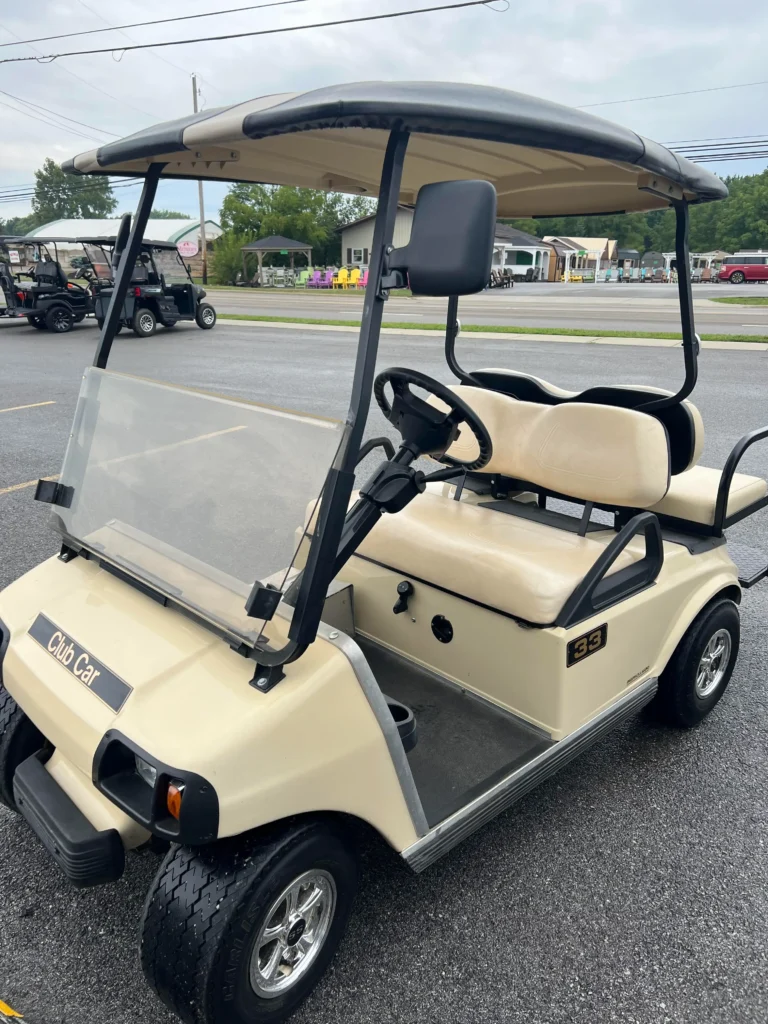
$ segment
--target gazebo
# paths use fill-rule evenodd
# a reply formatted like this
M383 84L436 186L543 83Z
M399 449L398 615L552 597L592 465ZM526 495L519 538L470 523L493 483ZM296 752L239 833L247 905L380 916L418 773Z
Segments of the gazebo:
M283 236L275 235L251 242L242 247L242 258L244 279L248 281L248 275L246 261L247 254L255 252L258 262L258 274L259 284L263 283L262 276L263 256L269 253L278 253L282 255L290 255L290 269L294 269L294 257L297 252L303 254L307 260L307 265L311 265L312 246L307 243L287 238Z

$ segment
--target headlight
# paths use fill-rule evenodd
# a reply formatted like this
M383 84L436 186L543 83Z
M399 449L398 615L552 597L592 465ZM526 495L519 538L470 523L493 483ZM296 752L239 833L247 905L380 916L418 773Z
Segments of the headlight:
M145 783L154 789L157 778L157 769L142 758L135 754L135 760L136 772Z

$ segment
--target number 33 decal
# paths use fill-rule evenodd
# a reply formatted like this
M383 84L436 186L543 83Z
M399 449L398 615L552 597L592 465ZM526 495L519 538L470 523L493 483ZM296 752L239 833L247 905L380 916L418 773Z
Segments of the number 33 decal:
M607 623L602 625L569 642L567 646L567 667L573 666L605 646L607 641Z

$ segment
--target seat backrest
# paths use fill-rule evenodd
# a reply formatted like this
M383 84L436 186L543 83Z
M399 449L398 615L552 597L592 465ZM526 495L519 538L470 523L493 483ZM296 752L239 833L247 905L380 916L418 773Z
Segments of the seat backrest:
M52 286L66 288L68 281L66 275L58 262L49 260L44 261L39 261L35 266L35 282L45 286Z
M520 401L487 390L458 385L450 388L475 411L490 433L493 445L492 458L483 471L526 482L558 494L611 506L638 508L651 507L664 497L669 487L669 447L665 429L655 417L630 409L585 403L571 403L549 406ZM478 445L470 430L465 425L447 454L464 462L478 458Z
M563 389L535 376L503 369L491 368L472 371L472 376L481 386L524 401L549 405L571 402L595 404L642 410L642 405L648 402L651 395L671 395L670 391L647 385L624 385L598 386L579 392ZM674 406L650 413L662 423L667 432L669 439L672 475L677 475L697 464L702 452L704 443L704 426L698 408L687 400Z

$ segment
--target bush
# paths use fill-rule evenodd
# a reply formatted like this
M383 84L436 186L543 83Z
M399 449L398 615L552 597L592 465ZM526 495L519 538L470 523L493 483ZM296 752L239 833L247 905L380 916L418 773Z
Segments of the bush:
M242 272L242 255L241 248L249 241L244 235L231 231L226 231L216 240L211 261L211 283L222 285L234 285L237 279L237 275Z

